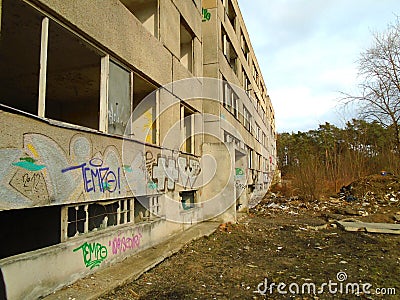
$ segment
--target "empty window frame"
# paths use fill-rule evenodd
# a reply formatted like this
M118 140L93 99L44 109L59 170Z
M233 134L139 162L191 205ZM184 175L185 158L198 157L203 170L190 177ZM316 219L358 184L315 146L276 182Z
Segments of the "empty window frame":
M237 54L224 28L222 28L221 31L221 37L222 51L234 73L237 74Z
M183 152L194 154L195 140L194 134L195 122L194 110L193 110L184 104L181 104L181 120L182 142L182 146L181 148Z
M256 122L255 125L255 137L258 142L260 139L260 128L258 124Z
M19 0L3 0L2 5L2 18L0 44L0 66L2 70L8 70L0 75L2 82L0 89L0 102L37 115L92 128L99 129L99 119L98 114L100 102L100 86L101 58L102 54L76 35L27 4Z
M232 106L233 112L232 112L237 120L239 117L239 99L238 95L234 92L232 90Z
M238 95L234 92L233 88L228 83L224 82L224 87L223 104L226 109L230 112L237 118L239 117L238 107L239 103L239 99Z
M261 116L264 123L265 123L266 119L266 113L264 108L262 106L261 108Z
M134 207L135 207L134 212L134 219L135 223L150 221L163 216L160 200L161 196L159 195L153 195L151 196L140 196L135 198Z
M222 51L225 57L228 57L229 55L229 40L226 32L224 28L221 28L221 41Z
M237 64L238 58L237 54L232 45L231 43L229 49L230 49L229 53L228 62L231 68L236 75L237 75Z
M61 206L44 206L46 207L29 208L0 211L0 242L2 246L0 248L0 259L27 252L36 250L60 243L61 219L60 221Z
M58 120L99 130L100 90L101 62L102 55L94 48L87 43L82 39L54 21L49 20L48 31L47 64L45 95L44 116L49 118ZM39 106L42 100L39 97Z
M183 65L189 70L189 72L193 73L194 57L194 47L193 42L194 38L194 34L193 32L183 18L181 18L180 31L180 60Z
M230 107L231 105L230 100L231 102L231 95L230 97L231 92L230 91L230 87L228 83L224 81L222 82L223 86L223 106L226 107Z
M133 222L133 208L134 206L133 199L122 199L122 200L103 202L89 203L63 207L62 227L63 231L62 241L93 231L104 229L108 227Z
M101 52L86 41L63 26L42 14L32 7L19 0L2 0L2 11L0 45L0 68L8 71L0 74L2 82L0 89L0 102L24 111L41 116L116 134L122 134L130 113L144 97L157 88L139 76L111 61L108 56ZM157 144L157 122L150 123L151 130L145 138L147 142ZM153 122L156 115L156 106L155 101L150 101L152 109L151 115ZM106 87L108 83L108 94L104 94ZM133 90L133 106L130 110L132 105L132 88Z
M253 169L253 153L254 151L250 148L248 148L248 154L247 152L248 158L248 167L249 169Z
M236 17L236 13L235 11L231 0L227 0L223 2L225 9L225 16L227 17L233 28L235 30Z
M181 200L182 207L184 210L188 210L194 208L195 206L195 191L183 191L179 193Z
M120 0L128 9L142 24L152 35L158 38L159 30L159 7L158 0L133 1L131 0Z
M263 169L262 168L262 156L260 154L256 153L257 164L256 168L259 170Z
M249 79L247 75L243 69L243 86L246 93L250 96L250 91L252 90L251 88L251 84Z
M224 131L224 142L229 143L234 143L239 149L240 145L240 140L229 134L228 132Z
M253 77L257 85L259 82L259 76L257 68L254 62L253 63L252 65Z
M132 124L131 136L136 139L142 141L153 144L159 144L159 91L156 91L157 87L142 77L135 73L133 73L133 101Z
M243 114L244 122L244 126L247 130L251 132L251 116L249 110L246 109L246 107L243 107Z
M250 62L250 53L248 45L242 29L241 30L241 38L240 36L241 42L241 47L247 63L249 64Z
M40 66L41 31L43 15L29 5L21 1L11 0L2 0L0 3L1 7L0 61L0 78L1 82L0 87L0 103L4 104L29 113L37 115L38 111L39 72Z

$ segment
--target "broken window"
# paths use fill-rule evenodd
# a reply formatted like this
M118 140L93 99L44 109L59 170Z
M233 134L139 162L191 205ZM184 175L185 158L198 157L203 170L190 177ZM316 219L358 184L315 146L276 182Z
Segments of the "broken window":
M182 207L184 210L188 210L194 208L195 206L195 191L183 191L179 193L181 200Z
M126 70L110 60L109 65L109 72L108 95L108 132L114 134L123 135L129 122L131 116L132 106L131 83L131 72ZM129 127L127 132L130 132Z
M158 0L134 0L136 1L128 0L120 0L128 9L131 13L132 12L135 16L150 33L158 39L159 18L158 7Z
M44 16L29 5L21 1L11 0L0 1L1 8L0 61L0 78L1 82L0 89L0 103L7 105L32 114L38 114L38 100L40 57L41 33L41 26Z
M63 212L67 215L64 221L63 242L69 238L75 237L88 232L100 230L112 226L128 223L133 221L133 199L124 199L122 200L107 202L98 202L65 207Z
M159 194L154 196L142 196L135 198L134 211L134 217L135 223L138 223L153 220L156 218L162 217L162 214L160 202L160 198Z
M33 208L29 208L13 210L0 211L0 244L2 245L0 248L0 259L18 254L36 250L60 243L60 238L61 222L60 220L61 206L45 206L47 207Z
M193 73L193 65L194 61L193 48L193 44L194 34L188 25L184 20L185 19L181 18L180 33L180 60L183 65L192 73Z

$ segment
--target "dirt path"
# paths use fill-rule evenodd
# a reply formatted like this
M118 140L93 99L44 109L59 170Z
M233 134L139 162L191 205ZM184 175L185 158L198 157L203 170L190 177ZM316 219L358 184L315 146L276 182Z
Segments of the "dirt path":
M277 198L267 199L253 210L248 217L237 224L226 224L210 237L195 241L167 260L135 281L122 287L103 297L103 299L289 299L399 299L399 295L389 296L376 295L380 292L400 294L400 235L374 234L360 232L351 233L335 227L333 218L343 218L349 212L357 212L362 203L355 204L322 202L306 203ZM373 216L379 219L391 220L389 216L397 211L398 207L385 207L370 214L355 218L374 220ZM353 293L358 287L361 293L363 288L367 293L362 293L357 297Z

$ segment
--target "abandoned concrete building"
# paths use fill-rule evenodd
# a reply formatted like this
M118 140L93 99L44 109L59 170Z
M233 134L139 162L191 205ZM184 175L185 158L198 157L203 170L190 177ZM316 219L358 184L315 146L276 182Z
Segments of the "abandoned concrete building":
M274 111L238 5L236 0L0 0L0 166L0 298L15 299L30 299L44 296L89 274L163 241L197 223L210 219L235 221L237 211L245 210L265 194L271 182L276 165L276 140Z

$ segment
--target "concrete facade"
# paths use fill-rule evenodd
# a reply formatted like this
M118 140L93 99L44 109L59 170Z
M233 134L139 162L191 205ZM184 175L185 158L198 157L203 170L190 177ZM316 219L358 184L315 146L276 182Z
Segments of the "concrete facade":
M205 77L217 78L228 83L221 86L220 98L223 105L207 104L202 107L204 111L218 111L221 116L216 134L226 143L232 143L235 150L236 167L247 169L247 179L246 186L252 192L243 194L237 200L237 204L243 209L247 208L249 201L254 203L264 195L273 177L276 164L276 141L275 118L273 107L244 22L238 5L237 0L203 0L203 73ZM237 181L237 185L242 186L243 182ZM227 123L233 126L227 127L223 125ZM212 126L216 128L216 122ZM243 159L247 156L247 162Z
M0 241L0 298L15 299L35 299L49 294L81 278L155 245L199 222L206 220L235 221L237 210L246 210L250 204L264 195L270 184L275 167L275 134L273 110L236 1L164 0L0 0L0 69L5 71L0 73ZM222 32L227 34L238 56L234 68L224 52ZM229 81L237 99L235 109L225 103L225 83L221 85L221 79ZM249 48L249 63L244 57L238 32L244 32L244 38ZM236 15L235 29L225 19L226 10L229 6ZM248 75L247 91L243 89L243 73ZM258 76L250 76L253 65Z

